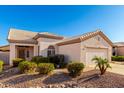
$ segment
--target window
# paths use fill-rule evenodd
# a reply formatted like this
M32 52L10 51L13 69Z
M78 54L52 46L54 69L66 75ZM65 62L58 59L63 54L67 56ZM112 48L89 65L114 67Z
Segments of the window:
M55 55L55 50L54 46L49 46L48 49L47 54L48 56L52 56Z

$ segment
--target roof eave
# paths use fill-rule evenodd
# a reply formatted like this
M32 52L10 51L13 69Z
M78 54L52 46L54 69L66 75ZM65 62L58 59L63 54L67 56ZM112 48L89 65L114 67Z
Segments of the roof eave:
M34 37L32 38L36 40L41 37L45 38L49 38L61 40L65 37L56 36L52 36L50 35L40 34L39 33Z
M38 44L37 40L36 42L32 42L23 40L12 40L8 39L8 42L11 43L18 43L31 44Z
M102 35L105 40L112 46L113 46L113 44L111 40L102 32L100 30L99 34Z
M84 41L95 36L99 34L100 35L112 46L113 46L113 42L112 44L111 40L109 40L107 36L101 31L99 31L97 32L87 36L82 36L75 39L62 42L55 44L59 46L61 45L65 45L69 44L78 43L82 41Z
M79 38L78 38L64 42L57 43L56 45L60 46L63 45L71 44L76 43L80 43L81 41L81 39Z

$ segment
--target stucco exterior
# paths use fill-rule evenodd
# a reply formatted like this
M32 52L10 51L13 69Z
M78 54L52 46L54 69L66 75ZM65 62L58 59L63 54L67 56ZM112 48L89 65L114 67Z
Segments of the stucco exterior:
M57 55L58 53L58 49L56 45L54 44L58 41L61 41L59 40L47 38L38 38L37 41L38 41L39 51L39 55L47 57L47 50L50 45L53 45L54 46L56 50L55 51Z
M80 59L82 63L83 61L86 65L86 51L87 53L88 49L93 49L91 48L95 49L93 48L98 49L106 49L107 51L106 50L107 54L107 58L109 61L110 62L111 62L112 50L112 46L105 41L100 35L98 35L82 42L81 43L81 52L82 50L81 55L81 59ZM97 50L96 49L96 51L97 51Z
M30 55L37 56L38 54L38 45L32 44L26 44L20 43L22 44L18 43L10 43L10 65L12 65L12 60L15 58L17 58L17 46L32 46L33 48L33 54L28 54Z
M124 46L120 46L116 47L116 55L119 56L124 56Z
M59 49L58 53L63 54L67 57L66 60L67 61L75 61L82 62L86 65L87 65L86 58L87 51L88 52L90 51L91 53L96 52L101 52L101 53L105 52L105 59L106 57L109 61L110 62L111 62L112 50L112 46L107 42L99 35L95 36L91 38L86 40L79 43L70 44L66 45L59 46L58 49ZM99 57L99 54L98 55Z
M61 54L65 55L65 61L67 62L71 61L75 61L82 62L87 65L88 62L86 62L89 57L90 59L90 61L94 54L95 55L101 55L104 59L104 57L111 61L112 49L112 44L110 40L100 31L90 32L89 33L77 36L65 39L63 37L47 33L45 33L39 34L41 33L36 34L37 33L32 34L30 34L30 38L28 37L25 36L26 40L27 38L26 42L20 38L18 38L20 40L15 40L16 39L14 36L14 39L12 38L13 40L11 40L11 35L12 37L13 35L11 30L11 34L9 37L10 47L10 65L12 65L12 59L17 58L18 48L16 47L20 46L24 48L24 47L28 50L30 50L29 52L30 58L27 59L31 59L33 55L34 56L43 56L47 57L49 53L57 54ZM51 50L47 48L50 46L54 47L54 52ZM23 35L28 35L26 34L30 32L24 32L25 34ZM31 42L32 38L33 40L33 42ZM37 35L35 36L33 35L35 34ZM23 33L22 31L21 33ZM29 40L27 39L29 38ZM30 42L28 41L30 40ZM30 49L29 48L30 45ZM15 33L15 30L14 31Z
M65 55L66 59L66 62L72 61L76 61L80 62L80 60L81 54L80 56L81 52L81 44L79 43L73 43L75 44L63 45L58 47L58 53L61 54Z
M113 56L124 56L124 42L116 42L114 43L113 44Z

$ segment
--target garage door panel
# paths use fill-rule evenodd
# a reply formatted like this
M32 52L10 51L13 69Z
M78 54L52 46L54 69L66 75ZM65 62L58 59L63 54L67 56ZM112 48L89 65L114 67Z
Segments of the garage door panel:
M87 49L86 54L86 64L94 64L96 63L91 60L96 56L104 58L107 58L107 49Z

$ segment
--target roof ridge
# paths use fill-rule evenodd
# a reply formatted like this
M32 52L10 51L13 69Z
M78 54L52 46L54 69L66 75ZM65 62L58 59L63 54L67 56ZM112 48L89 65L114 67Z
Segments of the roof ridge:
M68 37L65 39L64 40L73 38L73 37L77 38L75 37L80 37L86 35L90 33L99 32L101 32L101 30L96 30L94 31L86 32L80 35L76 35L74 36Z
M61 45L68 44L77 43L88 39L97 35L101 35L111 46L113 46L113 42L112 44L111 40L109 40L109 39L101 30L97 29L97 30L90 32L85 33L81 35L76 36L72 38L65 39L57 43L57 45Z
M54 33L48 32L40 32L37 34L44 34L49 35L58 36L65 37Z
M13 28L10 28L10 32L12 30L25 32L37 33L39 33L31 30L26 30Z

